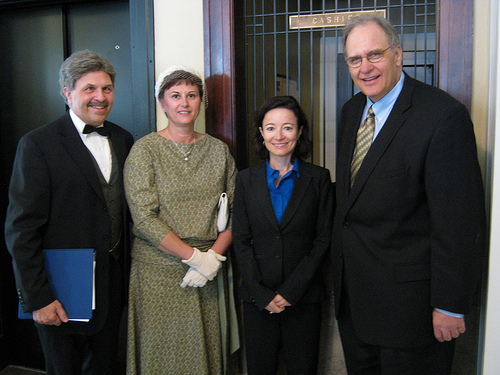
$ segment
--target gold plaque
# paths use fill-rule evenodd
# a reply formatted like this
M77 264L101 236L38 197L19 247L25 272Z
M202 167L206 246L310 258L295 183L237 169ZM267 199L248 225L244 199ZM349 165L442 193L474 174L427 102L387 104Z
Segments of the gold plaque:
M376 10L372 11L347 12L339 13L331 13L310 15L296 16L289 16L289 28L292 29L312 28L331 27L337 27L344 26L347 21L351 18L367 13L379 14L385 18L386 16L386 10Z

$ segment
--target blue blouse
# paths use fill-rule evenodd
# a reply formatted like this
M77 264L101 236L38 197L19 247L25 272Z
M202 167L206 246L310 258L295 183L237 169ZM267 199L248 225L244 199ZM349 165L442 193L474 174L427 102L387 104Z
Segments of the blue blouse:
M292 169L292 170L285 174L280 181L277 188L274 181L279 177L280 172L270 167L268 159L266 160L267 182L271 200L278 223L281 224L282 217L292 193L295 177L296 176L300 177L298 162L297 158Z

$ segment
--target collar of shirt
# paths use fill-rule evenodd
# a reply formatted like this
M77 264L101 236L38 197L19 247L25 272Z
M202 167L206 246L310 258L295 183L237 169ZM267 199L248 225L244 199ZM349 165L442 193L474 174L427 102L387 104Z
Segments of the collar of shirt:
M69 112L71 119L80 136L81 140L93 156L99 167L104 178L105 178L108 183L110 180L112 164L111 148L107 137L99 135L96 131L89 134L83 134L83 130L86 124L70 109Z
M268 185L270 184L275 188L274 180L279 177L279 170L276 170L271 167L270 167L268 158L267 160L266 158L266 175L268 183ZM282 183L289 178L292 174L296 174L299 178L300 176L298 161L297 159L296 159L293 166L291 170L284 175L280 181L280 182L277 189L279 189Z
M372 105L375 113L375 121L374 140L384 125L392 110L395 104L395 103L401 92L404 84L405 74L406 73L402 72L400 79L393 89L381 99L374 104L367 96L367 103L365 106L362 117L363 121L366 117L369 109Z
M94 136L103 137L96 132L95 132L88 134L83 134L83 130L86 124L83 120L81 120L70 108L69 112L72 122L82 138L87 138L90 136Z

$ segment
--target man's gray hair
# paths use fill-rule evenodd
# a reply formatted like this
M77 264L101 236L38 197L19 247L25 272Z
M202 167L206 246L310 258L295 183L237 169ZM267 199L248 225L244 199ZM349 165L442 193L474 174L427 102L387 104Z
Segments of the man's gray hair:
M67 99L64 93L64 88L66 87L68 91L73 91L76 81L86 74L91 72L102 71L109 75L114 86L114 84L116 73L110 62L106 59L89 50L83 50L74 53L64 61L60 68L59 74L60 92L67 104Z
M379 25L386 34L388 43L393 49L400 44L399 36L391 22L386 19L378 14L374 13L366 13L359 16L354 17L348 20L346 24L343 29L343 45L344 55L346 55L346 44L347 38L350 32L357 26L364 25L368 23L373 22Z

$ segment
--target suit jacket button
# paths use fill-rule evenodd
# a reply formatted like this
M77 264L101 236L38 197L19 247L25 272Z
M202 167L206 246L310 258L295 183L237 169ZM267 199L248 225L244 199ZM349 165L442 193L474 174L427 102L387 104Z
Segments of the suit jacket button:
M343 222L342 226L345 228L349 228L350 227L350 223L348 221L344 221L346 222Z

